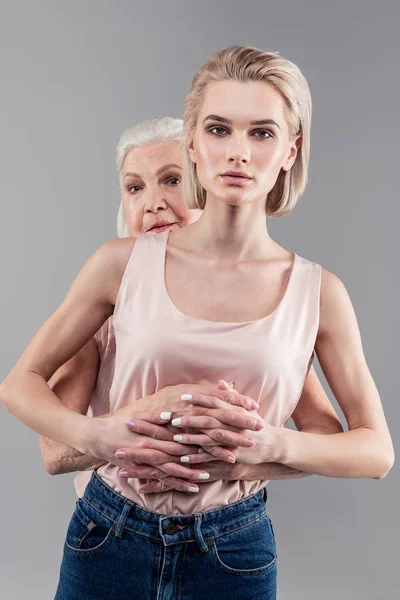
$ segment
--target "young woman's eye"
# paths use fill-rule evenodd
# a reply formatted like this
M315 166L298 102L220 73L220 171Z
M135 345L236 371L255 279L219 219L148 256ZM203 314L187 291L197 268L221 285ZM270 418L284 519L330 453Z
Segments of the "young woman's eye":
M130 193L134 194L143 189L142 186L136 185L131 185L127 187L127 189Z
M214 126L208 130L209 132L217 136L221 136L225 133L229 133L228 132L225 127L219 126Z
M180 184L181 180L179 177L174 176L167 179L167 183L173 186L176 186Z
M258 130L254 132L255 137L256 137L259 139L266 139L272 136L270 132L266 130ZM257 135L257 134L261 134L262 135Z

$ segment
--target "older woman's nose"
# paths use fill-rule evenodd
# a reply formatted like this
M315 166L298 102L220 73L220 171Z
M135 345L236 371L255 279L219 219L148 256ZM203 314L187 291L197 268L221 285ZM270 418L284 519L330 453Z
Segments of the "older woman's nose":
M162 210L167 208L167 203L165 199L164 199L162 195L158 195L149 198L146 200L145 205L144 207L146 212L157 212L158 210Z

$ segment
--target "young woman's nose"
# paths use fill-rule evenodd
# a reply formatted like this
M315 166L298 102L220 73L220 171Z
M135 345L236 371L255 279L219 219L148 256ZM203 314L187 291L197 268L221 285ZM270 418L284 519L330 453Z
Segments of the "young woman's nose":
M247 138L247 134L232 134L229 137L229 141L227 149L226 157L229 162L238 163L242 163L247 164L250 159L250 152L249 143Z

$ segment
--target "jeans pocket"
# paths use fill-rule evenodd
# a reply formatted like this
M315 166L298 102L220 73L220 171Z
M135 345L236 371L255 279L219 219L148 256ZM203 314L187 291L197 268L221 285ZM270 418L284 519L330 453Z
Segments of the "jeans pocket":
M76 503L75 510L70 521L66 535L65 546L66 550L75 554L83 556L97 554L105 550L114 539L113 522L94 509L82 498Z
M267 573L276 567L276 551L275 540L270 519L266 514L250 524L228 533L216 537L213 544L210 549L215 564L221 569L233 574L244 575L262 575Z

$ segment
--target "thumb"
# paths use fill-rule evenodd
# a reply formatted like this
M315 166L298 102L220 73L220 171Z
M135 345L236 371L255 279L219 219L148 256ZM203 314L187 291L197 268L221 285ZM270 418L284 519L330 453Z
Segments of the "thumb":
M235 382L232 382L228 383L224 380L220 379L218 383L218 388L221 389L229 390L230 389L234 389L234 386Z
M158 410L149 412L139 411L132 411L132 420L138 419L149 423L161 425L165 424L171 421L172 415L171 411L165 411Z

